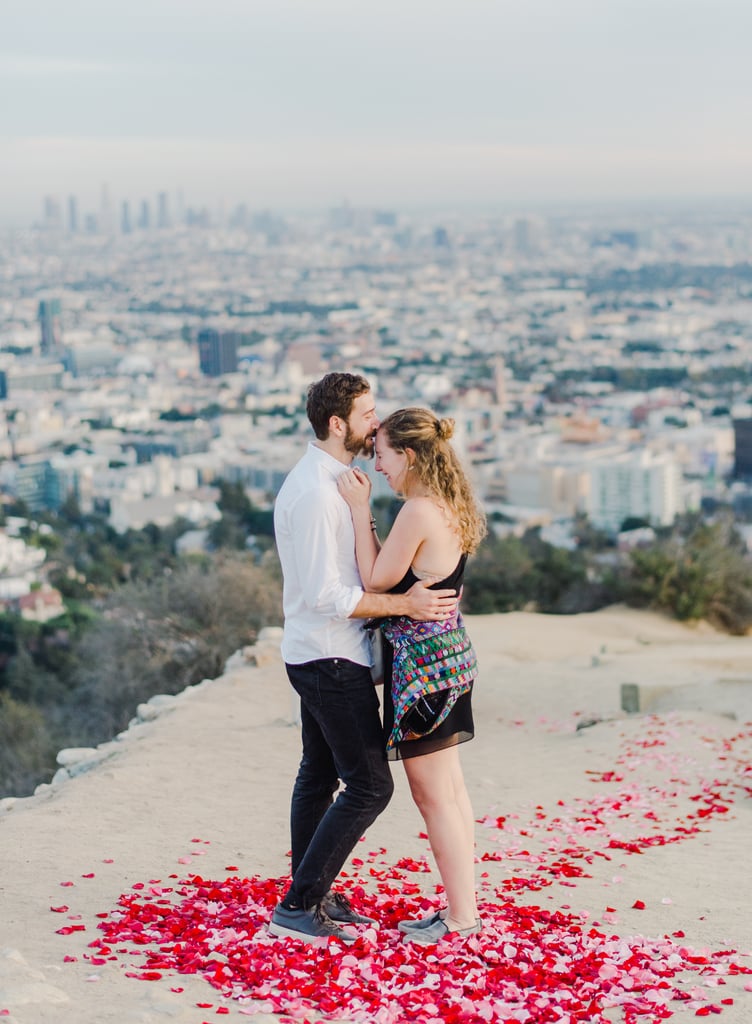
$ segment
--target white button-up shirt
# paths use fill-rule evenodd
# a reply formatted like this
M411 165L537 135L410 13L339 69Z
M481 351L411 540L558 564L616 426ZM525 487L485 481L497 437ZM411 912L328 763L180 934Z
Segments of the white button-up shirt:
M362 621L349 618L364 593L357 567L353 526L349 507L337 489L337 477L348 467L313 444L309 444L307 452L290 472L277 496L274 512L275 536L284 578L283 594L284 624L282 652L285 663L296 664L327 658L343 658L366 666L370 664L370 652Z

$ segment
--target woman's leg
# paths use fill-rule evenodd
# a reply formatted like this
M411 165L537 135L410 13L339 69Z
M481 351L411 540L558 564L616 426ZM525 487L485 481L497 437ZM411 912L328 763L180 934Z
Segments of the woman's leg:
M412 795L424 819L431 846L447 896L447 911L444 918L451 930L468 928L475 924L477 913L475 890L474 846L474 819L460 764L458 747L454 746L435 752L403 760Z

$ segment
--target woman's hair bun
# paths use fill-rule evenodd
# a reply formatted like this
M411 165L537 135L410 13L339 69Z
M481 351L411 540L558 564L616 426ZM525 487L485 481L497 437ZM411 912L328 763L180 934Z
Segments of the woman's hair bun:
M454 435L455 420L451 418L442 418L437 421L437 431L438 437L442 440L448 440Z

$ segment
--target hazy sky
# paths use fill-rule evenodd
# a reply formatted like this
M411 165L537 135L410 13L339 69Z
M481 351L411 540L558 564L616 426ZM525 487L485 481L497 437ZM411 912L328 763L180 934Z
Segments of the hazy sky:
M303 0L3 0L0 9L0 215L39 216L43 194L78 195L82 206L96 206L103 182L115 199L183 189L187 204L246 201L251 207L330 206L343 200L370 205L683 197L749 197L752 193L752 2L746 0Z

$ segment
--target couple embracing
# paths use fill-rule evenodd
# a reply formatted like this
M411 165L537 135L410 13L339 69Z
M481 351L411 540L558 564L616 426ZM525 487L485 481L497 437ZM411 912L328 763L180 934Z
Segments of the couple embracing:
M394 789L388 761L402 758L413 797L421 813L446 894L446 907L426 918L398 923L405 941L429 945L451 935L469 936L479 931L474 882L474 819L460 764L458 744L474 736L471 699L476 660L458 609L465 563L484 535L486 523L451 444L453 423L419 407L399 410L380 423L368 382L359 375L332 372L308 388L307 413L316 438L286 479L275 504L275 534L284 577L284 628L282 652L290 682L300 698L303 751L291 801L292 884L272 914L271 933L310 941L324 936L351 943L355 937L342 926L371 923L331 886L358 840L386 806ZM380 543L370 507L370 480L351 462L356 456L376 457L375 467L404 502L386 539ZM364 622L379 635L384 651L383 724L371 672L371 646Z

